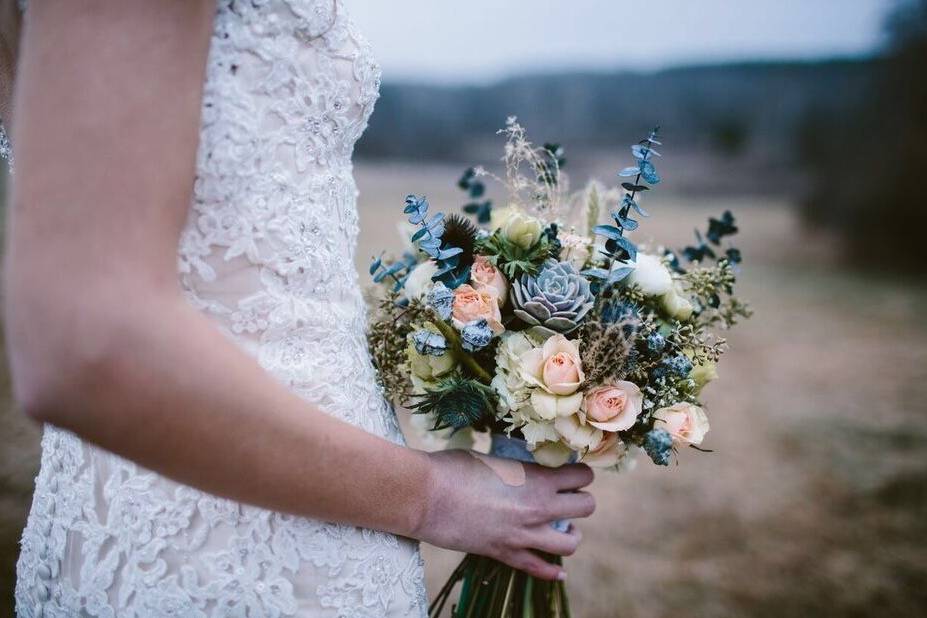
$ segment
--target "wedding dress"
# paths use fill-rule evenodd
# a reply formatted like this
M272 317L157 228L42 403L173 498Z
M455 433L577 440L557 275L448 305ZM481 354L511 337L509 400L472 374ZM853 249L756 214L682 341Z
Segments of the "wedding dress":
M270 373L296 393L332 415L396 442L402 440L393 412L378 389L365 341L365 310L354 267L354 250L358 228L351 154L378 96L379 70L338 0L219 0L206 75L194 195L178 249L178 275L188 298ZM384 533L277 513L219 498L174 482L84 442L66 431L46 426L32 509L23 535L15 595L19 617L117 616L121 617L306 616L376 618L426 615L422 563L415 542ZM240 462L240 473L247 474L248 462Z

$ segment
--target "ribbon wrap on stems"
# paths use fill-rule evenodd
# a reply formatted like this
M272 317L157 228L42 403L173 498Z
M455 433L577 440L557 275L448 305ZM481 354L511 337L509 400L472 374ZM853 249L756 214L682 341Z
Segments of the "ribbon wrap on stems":
M429 618L439 618L457 583L461 584L458 602L451 607L451 618L571 618L564 582L540 580L490 558L468 553L439 592L429 608ZM490 454L497 457L534 464L534 459L524 440L509 437L502 434L493 434ZM550 524L562 533L569 530L570 520L558 520ZM559 556L542 554L543 558L555 564L562 564Z

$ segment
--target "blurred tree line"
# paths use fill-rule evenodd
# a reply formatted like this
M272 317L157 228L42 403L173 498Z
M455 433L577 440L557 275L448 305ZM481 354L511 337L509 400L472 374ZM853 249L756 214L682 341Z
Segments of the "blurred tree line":
M838 231L845 242L848 258L860 264L872 267L891 266L913 272L923 270L926 262L920 234L927 226L927 0L908 0L899 4L887 22L888 46L883 58L873 62L864 97L835 115L829 110L814 108L808 113L800 131L799 146L802 161L807 168L810 186L802 208L807 220Z

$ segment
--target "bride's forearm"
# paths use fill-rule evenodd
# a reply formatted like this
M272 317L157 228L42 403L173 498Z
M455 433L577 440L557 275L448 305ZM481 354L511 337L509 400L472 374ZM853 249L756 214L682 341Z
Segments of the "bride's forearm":
M30 302L28 293L18 294L20 300L8 303L9 335L17 395L34 418L69 429L85 439L179 481L219 495L281 511L411 535L424 511L428 481L428 457L423 453L403 448L331 417L287 390L178 295L107 290L82 296L97 298L92 309L41 298ZM125 299L118 305L105 300L110 293ZM67 320L76 313L85 319Z

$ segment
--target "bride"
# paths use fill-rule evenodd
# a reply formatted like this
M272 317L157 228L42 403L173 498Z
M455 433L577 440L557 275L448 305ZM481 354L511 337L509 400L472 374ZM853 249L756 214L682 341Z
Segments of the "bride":
M15 398L32 418L45 424L42 462L20 556L15 597L18 616L421 616L427 612L417 540L493 557L544 579L566 576L534 551L570 555L579 543L578 531L556 532L547 522L590 515L594 500L579 489L592 481L589 469L580 465L551 470L526 465L523 483L498 467L515 464L455 451L431 455L404 447L392 410L382 398L366 351L364 310L353 265L357 218L350 156L377 99L379 72L368 47L350 21L341 0L101 0L32 0L18 44L14 105L0 104L16 153L9 203L4 289L6 327ZM17 49L16 23L5 21L4 50ZM1 93L12 90L12 74L3 76Z

